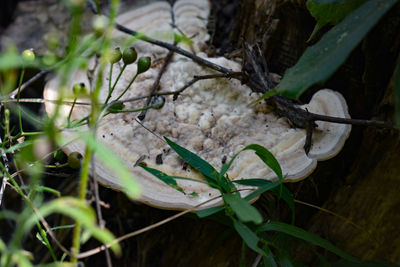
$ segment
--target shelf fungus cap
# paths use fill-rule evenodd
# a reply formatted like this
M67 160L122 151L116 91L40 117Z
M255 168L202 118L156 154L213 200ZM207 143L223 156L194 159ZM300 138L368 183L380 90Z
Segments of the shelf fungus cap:
M308 155L310 157L319 160L325 160L331 158L337 154L342 148L351 131L351 124L344 124L332 123L324 121L316 121L317 127L314 129L313 134L312 145ZM305 108L310 112L322 115L343 118L350 118L346 102L342 95L339 93L329 89L325 89L317 92L313 95L312 99L308 105L304 105L303 108Z
M291 127L286 118L278 117L264 102L253 106L247 105L260 96L235 79L218 78L198 81L181 93L175 101L173 95L165 95L165 103L161 109L149 109L143 122L137 120L138 113L110 113L99 120L97 130L97 139L113 151L128 167L141 185L141 195L139 200L149 205L167 209L202 209L222 204L219 191L203 183L187 180L177 180L178 185L184 190L180 192L136 165L139 160L149 167L157 169L171 176L178 176L205 181L199 171L192 168L171 149L162 137L166 137L196 154L208 162L218 170L239 151L251 144L258 144L268 149L276 158L281 166L285 181L295 181L303 179L313 171L318 160L326 159L338 153L350 131L350 126L320 122L313 135L313 145L308 156L303 149L306 137L306 130ZM158 92L171 92L181 88L197 75L208 75L216 72L198 65L185 57L175 56L168 66L161 79ZM243 151L234 161L227 173L231 180L254 178L277 180L275 173L261 161L253 151ZM349 118L347 107L342 95L327 88L316 93L309 104L301 107L320 114ZM162 64L153 64L149 70L140 74L121 100L148 95ZM65 125L69 112L71 121L79 121L90 112L90 105L75 104L71 113L72 103L64 103L61 107L58 125ZM97 179L104 185L119 190L122 186L118 175L107 169L95 159ZM111 96L111 101L119 96L130 82L136 71L136 63L126 67ZM72 90L73 84L84 82L89 90L95 81L90 75L97 72L97 67L88 74L84 71L75 72L65 90ZM134 41L139 56L152 56L152 62L162 61L166 53L157 53L159 48L142 42L139 49ZM57 100L60 95L58 78L54 78L45 85L44 98L48 100ZM240 71L241 65L225 58L207 58L204 53L197 53L207 60L234 71ZM208 1L176 1L175 8L192 11L198 5L203 6L208 5ZM63 149L67 153L76 151L84 155L85 145L80 139L66 144ZM105 68L99 102L107 100L109 68ZM75 131L88 131L87 124L75 128L62 130L63 135L71 140L76 136ZM124 109L128 111L146 106L146 98L133 102L124 102ZM243 197L250 194L255 187L236 185ZM116 78L122 68L122 64L115 64L112 70L112 83ZM54 113L55 103L50 101L45 104L46 111L50 114ZM72 100L72 92L65 92L63 100ZM150 30L151 20L147 24L140 22ZM88 99L80 99L76 102L88 102ZM185 21L179 20L175 20L184 25ZM195 41L195 45L202 41ZM199 204L210 201L203 205Z

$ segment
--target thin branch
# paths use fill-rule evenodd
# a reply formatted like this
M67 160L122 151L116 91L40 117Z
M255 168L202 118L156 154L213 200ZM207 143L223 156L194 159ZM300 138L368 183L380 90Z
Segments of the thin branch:
M196 208L198 208L205 204L222 197L222 195L220 195L215 197L201 203L195 206L191 209L188 209L167 218L158 222L138 230L127 234L117 238L110 243L82 253L76 256L79 258L83 258L91 256L96 254L99 253L107 248L109 248L113 245L127 239L138 235L143 233L154 229L165 224L178 218L188 213L197 211L196 210Z
M231 70L211 62L181 48L165 42L153 39L147 36L141 34L140 39L149 43L160 46L189 58L199 64L228 75L235 73ZM279 109L287 111L291 110L289 114L281 112L281 115L286 116L297 127L305 128L307 124L307 112L302 109L297 107L293 102L286 99L279 95L275 95L270 98ZM308 113L310 121L324 121L336 123L347 124L393 128L395 124L388 122L382 121L341 118L328 116L312 113ZM246 81L243 76L236 76L235 78L243 82L256 92L265 92L265 88L254 81L248 80ZM116 28L121 31L130 35L136 36L138 33L123 26L116 23Z
M20 91L20 92L26 88L27 87L34 82L39 79L46 74L49 73L50 69L46 70L43 70L38 73L31 78L27 81L22 84L20 88ZM17 94L18 94L18 90L19 88L14 89L9 95L10 98L14 99Z
M324 208L305 202L304 202L300 200L294 199L294 202L300 204L311 207L313 208L332 215L338 218L351 225L357 229L362 232L366 232L371 240L374 241L376 247L377 245L378 247L378 242L377 238L368 231L367 231L357 224L355 223L351 220L339 214Z
M231 78L237 76L241 76L244 74L241 72L233 72L230 74L213 74L200 76L196 76L186 84L178 90L171 92L158 93L158 95L168 95L172 94L174 95L173 100L175 101L177 98L179 94L180 94L186 89L195 83L200 80L211 79L224 77L222 78Z
M264 87L264 91L268 91L270 90L269 83L259 64L257 64L254 52L251 46L249 46L247 42L243 42L246 54L246 59L248 59L260 81L261 81Z

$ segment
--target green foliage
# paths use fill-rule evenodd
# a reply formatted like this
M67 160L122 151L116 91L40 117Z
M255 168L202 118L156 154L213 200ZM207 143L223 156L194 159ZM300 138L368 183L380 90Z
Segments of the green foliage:
M252 222L256 224L258 224L262 223L263 219L261 215L258 211L258 210L248 203L245 199L241 198L240 194L236 193L232 194L224 194L223 196L224 202L232 208L235 212L240 221L245 222Z
M297 98L306 90L311 86L317 83L326 81L344 62L351 52L360 42L369 31L379 20L396 2L396 0L370 0L354 11L324 35L319 42L308 48L295 65L286 71L281 81L274 91L288 98ZM256 101L259 101L271 95L269 92ZM320 9L313 6L316 11ZM321 2L312 2L315 4Z
M257 209L254 206L250 205L248 201L267 191L271 191L275 193L283 199L288 204L292 211L292 223L294 223L294 200L289 190L282 185L283 177L281 167L272 153L262 146L255 144L247 146L232 157L228 164L224 164L219 173L207 162L192 152L180 146L169 139L164 137L170 147L186 161L190 165L201 172L210 186L219 189L224 202L224 206L205 209L197 212L198 218L204 218L225 210L225 215L231 219L233 227L249 248L262 255L266 266L277 266L269 245L278 249L277 258L281 266L291 266L295 262L291 259L286 245L281 244L282 240L289 242L291 236L321 247L336 254L347 261L354 262L359 262L358 260L344 252L330 243L330 242L293 225L280 222L276 222L270 221L263 223L264 219ZM233 162L237 158L238 154L247 150L253 150L265 164L273 170L279 178L277 182L272 182L261 179L248 179L232 181L235 183L259 188L244 198L237 192L235 187L229 179L226 173ZM180 188L175 179L179 179L183 177L170 176L160 171L142 165L140 166L167 184L175 188ZM279 237L275 242L266 240L263 232L277 232ZM264 250L259 247L260 243L264 245Z
M170 186L181 192L183 192L183 189L179 186L178 185L175 179L179 179L181 177L176 177L170 176L158 170L151 168L148 167L142 164L140 164L138 165L147 171L152 174L165 183Z
M366 2L366 0L308 0L306 5L311 15L316 19L317 23L310 38L311 40L316 33L325 25L335 25L341 21L349 14L357 8L362 4Z
M75 198L69 197L61 197L45 204L38 209L40 216L45 217L51 214L56 213L60 213L71 217L82 225L84 229L101 242L105 244L110 243L114 240L114 236L106 229L102 229L96 225L96 215L94 211L85 201L79 200ZM33 227L38 219L36 215L32 214L32 216L26 221L24 226L24 230L27 231ZM118 243L115 243L111 248L116 253L118 254L122 251Z

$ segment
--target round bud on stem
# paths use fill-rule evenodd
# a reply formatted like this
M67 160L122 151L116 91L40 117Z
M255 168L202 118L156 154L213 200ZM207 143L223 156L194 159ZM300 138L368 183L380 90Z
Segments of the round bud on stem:
M145 72L150 68L151 64L151 58L149 57L140 57L137 64L137 75L141 73Z
M92 23L93 30L94 30L96 34L101 35L103 34L106 29L108 25L108 21L107 17L106 17L102 15L96 15L93 20Z
M78 152L73 152L68 155L68 164L70 168L75 169L79 169L81 166L81 162L83 158L83 156Z
M130 48L126 48L123 52L122 58L125 65L128 65L134 63L137 58L137 53L134 47L128 47Z
M151 107L154 109L160 109L164 106L165 102L165 98L162 96L155 96L154 98L153 96L151 103Z
M124 104L122 103L117 103L112 105L108 108L108 111L111 113L115 113L122 112L120 111L124 108Z
M83 95L87 93L87 89L84 83L78 83L73 86L73 92L75 96Z
M116 48L110 51L109 58L110 63L113 64L114 64L120 61L122 57L122 55L121 51L119 47Z
M30 62L34 61L35 57L35 56L34 52L30 49L26 49L28 50L24 50L21 55L22 55L22 57L25 61Z

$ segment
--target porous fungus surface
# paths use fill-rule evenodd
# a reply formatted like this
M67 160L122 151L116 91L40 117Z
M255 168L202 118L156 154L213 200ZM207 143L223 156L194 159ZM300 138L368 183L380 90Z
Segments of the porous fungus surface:
M139 181L142 189L141 201L154 206L172 209L192 208L209 199L219 195L218 191L205 184L186 180L178 180L178 184L184 189L184 193L177 191L134 164L140 159L149 167L158 169L170 175L199 179L203 179L199 172L189 167L166 143L161 136L165 136L195 153L219 170L224 162L246 146L252 144L259 144L270 150L278 160L287 181L295 181L305 177L315 168L317 160L327 158L337 153L343 145L350 131L350 126L318 122L318 127L313 136L313 145L310 152L310 157L306 155L303 148L306 136L305 130L291 127L285 118L278 117L262 103L249 108L248 103L260 96L252 92L248 87L233 79L220 78L199 81L188 88L174 101L172 95L165 96L165 105L160 109L149 109L144 120L140 124L136 118L138 113L124 113L110 114L100 119L97 130L97 138L115 152L126 164ZM182 31L186 30L192 35L198 32L192 46L199 50L199 46L207 37L204 19L208 16L207 1L178 1L175 5L175 22ZM216 73L181 56L175 55L162 77L158 92L166 92L178 90L195 76ZM152 67L146 72L140 75L121 100L148 94L158 74L167 50L137 40L134 44L140 56L152 56ZM271 180L277 179L275 173L269 168L251 151L245 151L240 154L228 171L230 179L261 178ZM309 104L303 107L310 111L332 116L349 117L346 104L342 96L330 90L322 90L314 96ZM171 22L171 16L162 11L169 4L162 2L133 11L139 14L157 14L154 19L145 23L132 21L132 16L121 16L118 20L139 30L154 31ZM100 164L96 164L96 173L101 183L116 189L121 189L120 178ZM115 99L127 86L136 72L136 64L127 66L110 99ZM199 51L197 55L217 64L236 71L240 70L240 64L224 58L209 58ZM58 79L52 79L47 85L45 91L45 99L58 99ZM89 113L90 105L75 105L72 112L71 120L79 120ZM92 85L85 71L77 71L67 89L72 88L72 84L83 82L89 89ZM107 70L103 76L103 84L100 96L100 102L104 102L108 94L109 74ZM76 141L64 147L67 152L78 151L84 153L84 142ZM136 109L144 106L146 100L124 103L124 110ZM65 136L74 137L74 131L87 129L87 125L75 129L67 129L63 132ZM112 84L121 69L122 64L114 64ZM71 105L62 105L62 113L65 119L71 109ZM221 203L221 200L215 200L196 209L213 206ZM51 113L55 106L51 103L46 103L46 111ZM250 190L241 191L241 195L248 195ZM202 15L196 18L196 11ZM159 26L152 27L152 21ZM77 99L83 103L87 100ZM237 186L242 189L249 187Z

